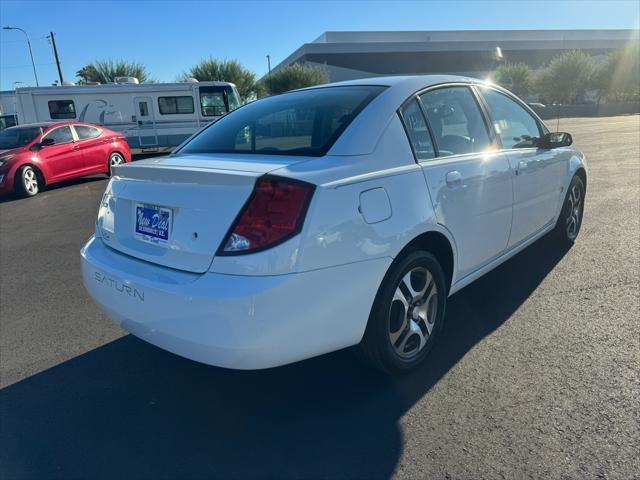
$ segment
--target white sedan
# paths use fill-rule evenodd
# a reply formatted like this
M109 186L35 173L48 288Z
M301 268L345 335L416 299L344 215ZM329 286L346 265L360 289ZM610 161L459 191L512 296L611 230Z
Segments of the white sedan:
M383 372L400 373L424 362L442 326L447 298L549 232L561 242L574 243L581 226L587 180L583 154L571 146L571 135L551 132L527 105L504 89L472 79L452 76L377 78L339 83L295 91L253 102L231 113L194 135L171 155L117 167L101 201L95 234L81 250L84 283L91 296L112 320L131 333L162 348L194 360L227 368L258 369L286 364L354 345Z

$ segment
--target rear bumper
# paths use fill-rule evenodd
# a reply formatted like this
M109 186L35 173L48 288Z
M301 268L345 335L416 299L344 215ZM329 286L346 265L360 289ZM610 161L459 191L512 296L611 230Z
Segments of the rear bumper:
M110 319L131 333L157 346L190 359L217 366L240 369L261 369L286 364L356 344L361 340L375 295L391 259L383 258L302 273L270 276L241 276L212 273L192 274L159 266L124 255L108 247L98 238L91 238L81 251L83 279L86 289Z

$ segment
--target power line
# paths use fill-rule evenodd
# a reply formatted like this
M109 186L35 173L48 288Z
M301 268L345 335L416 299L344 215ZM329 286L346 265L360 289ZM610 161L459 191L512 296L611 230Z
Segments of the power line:
M0 66L0 69L22 68L28 67L32 67L32 65L30 64L25 64L23 65L14 65L6 66L4 65ZM45 63L36 63L37 66L54 65L55 65L55 62L49 62Z
M0 44L23 44L25 43L24 40L20 41L20 40L11 40L7 41L0 41ZM43 36L45 37L35 37L34 40L48 40L47 36Z

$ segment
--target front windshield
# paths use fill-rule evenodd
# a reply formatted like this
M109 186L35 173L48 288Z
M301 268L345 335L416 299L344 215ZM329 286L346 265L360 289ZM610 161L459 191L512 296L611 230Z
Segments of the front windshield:
M25 146L32 142L34 139L42 133L42 129L39 127L11 127L0 132L0 150L4 150L20 148Z
M346 86L320 88L291 92L256 101L226 115L196 136L176 153L247 153L258 154L319 156L324 155L348 125L369 102L385 88L381 86Z

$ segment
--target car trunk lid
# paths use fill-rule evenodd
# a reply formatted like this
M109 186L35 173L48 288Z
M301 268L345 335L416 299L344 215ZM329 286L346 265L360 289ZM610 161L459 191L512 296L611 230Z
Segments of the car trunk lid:
M217 250L252 191L256 180L260 176L304 159L285 157L276 159L269 157L262 159L243 161L236 156L232 159L203 156L192 158L186 157L165 157L138 162L114 169L114 175L102 200L98 220L98 230L107 245L128 255L161 265L191 272L207 272Z

